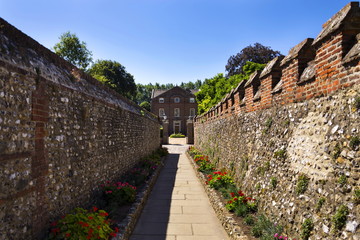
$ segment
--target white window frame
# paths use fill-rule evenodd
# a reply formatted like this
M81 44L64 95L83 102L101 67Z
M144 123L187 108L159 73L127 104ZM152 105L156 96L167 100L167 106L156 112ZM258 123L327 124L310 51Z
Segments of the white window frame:
M174 103L180 103L180 98L179 97L175 97L174 99Z
M159 98L159 103L164 103L164 98Z
M174 117L180 117L180 108L174 108Z
M164 108L159 108L159 115L160 117L165 116L165 112Z
M189 101L191 103L195 103L195 98L190 98Z

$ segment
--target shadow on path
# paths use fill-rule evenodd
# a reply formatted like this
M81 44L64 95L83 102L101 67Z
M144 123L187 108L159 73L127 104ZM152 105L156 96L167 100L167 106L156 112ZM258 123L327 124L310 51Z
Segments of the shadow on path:
M180 154L169 154L166 159L165 164L145 206L140 218L132 235L129 240L164 240L168 237L166 236L170 213L179 210L176 208L171 208L171 203L172 195L174 187L176 175L178 170L178 165Z

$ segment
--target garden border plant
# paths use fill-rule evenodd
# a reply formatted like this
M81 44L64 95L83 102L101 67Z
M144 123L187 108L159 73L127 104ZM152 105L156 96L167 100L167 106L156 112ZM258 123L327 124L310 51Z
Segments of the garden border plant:
M81 208L76 208L73 213L66 214L61 220L51 223L51 230L49 234L49 239L108 239L116 236L116 240L123 240L128 239L132 232L150 193L152 188L156 181L162 167L164 158L168 153L166 148L160 148L150 155L144 158L128 172L132 172L135 168L137 172L140 168L149 170L144 172L146 177L142 177L143 182L137 182L135 187L125 181L133 174L124 174L118 182L111 183L110 181L100 185L103 191L104 200L99 199L98 203L103 208L110 209L109 213L94 206L89 210ZM121 221L114 222L110 225L110 219L106 219L112 214L112 209L116 209L123 204L129 204L129 210L127 215L132 217L126 217ZM140 192L136 192L138 185L143 190ZM106 202L108 205L100 204ZM100 225L101 221L104 225Z
M255 219L258 201L248 196L236 187L232 178L224 171L214 171L210 174L200 171L199 157L204 157L207 162L211 162L208 158L195 148L191 146L186 153L189 158L193 159L193 167L197 170L199 178L203 180L202 183L210 199L210 201L222 224L228 233L231 239L241 239L247 236L241 228L240 230L238 223L232 216L236 216L241 217L245 225L252 226L253 231L258 233L261 240L276 239L284 239L291 240L290 238L282 235L282 227L273 223L263 215L258 216L256 222ZM263 226L267 225L266 229L262 229L259 233L256 229L259 225ZM195 162L195 156L198 158Z

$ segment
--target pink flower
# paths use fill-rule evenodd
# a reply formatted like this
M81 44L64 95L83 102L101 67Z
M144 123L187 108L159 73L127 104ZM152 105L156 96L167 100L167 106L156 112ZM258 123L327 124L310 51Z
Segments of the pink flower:
M278 233L275 233L274 236L276 238L279 236Z

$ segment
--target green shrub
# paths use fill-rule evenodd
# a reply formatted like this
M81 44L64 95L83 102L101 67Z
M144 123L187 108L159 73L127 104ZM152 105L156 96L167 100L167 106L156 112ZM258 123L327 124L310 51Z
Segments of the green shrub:
M347 218L348 213L349 215L349 211L346 205L341 205L337 210L335 214L332 218L333 229L334 231L339 230L340 230L345 226Z
M296 194L303 194L306 190L308 186L309 178L305 175L300 175L298 178L296 189Z
M301 228L301 232L300 236L301 236L303 240L308 240L309 236L310 238L311 232L313 230L314 226L313 222L311 218L307 218L302 224Z
M276 233L280 233L283 232L283 228L279 225L273 223L263 215L259 215L261 216L258 216L257 220L252 228L252 235L261 239L261 240L270 239L268 240L273 240Z
M250 226L254 225L255 221L255 220L252 215L246 215L245 219L244 217L244 222L246 225L250 225Z
M136 193L136 187L133 186L128 183L124 183L120 182L114 183L107 182L107 183L103 185L104 196L108 204L115 207L134 202L135 201Z
M341 174L338 180L338 183L342 186L344 186L347 182L347 177L346 176L342 174L342 176Z
M51 223L51 228L49 236L49 240L57 239L61 240L62 239L72 240L87 239L95 240L96 239L108 239L111 237L116 236L116 232L118 232L118 227L113 230L110 226L110 220L106 218L108 217L108 213L103 210L99 210L94 206L91 211L86 210L81 208L74 209L73 213L67 214L60 221Z
M316 212L319 212L326 200L324 197L323 197L319 198L319 199L316 205L316 210L315 208Z
M357 136L354 137L354 136L350 138L349 147L353 150L355 150L360 144L360 138Z
M215 189L218 189L223 187L227 188L234 184L234 182L231 176L229 176L226 172L216 171L218 172L213 172L213 173L208 175L208 179L206 183L207 184L209 184L209 186Z
M276 177L271 177L270 179L270 183L273 189L275 189L277 185L277 181L278 182Z
M183 138L186 136L180 133L174 133L172 134L168 137L173 138Z
M274 153L274 157L279 160L283 160L286 159L286 150L284 149L280 149L275 152Z
M360 189L355 189L354 191L353 198L353 202L356 204L360 204Z

